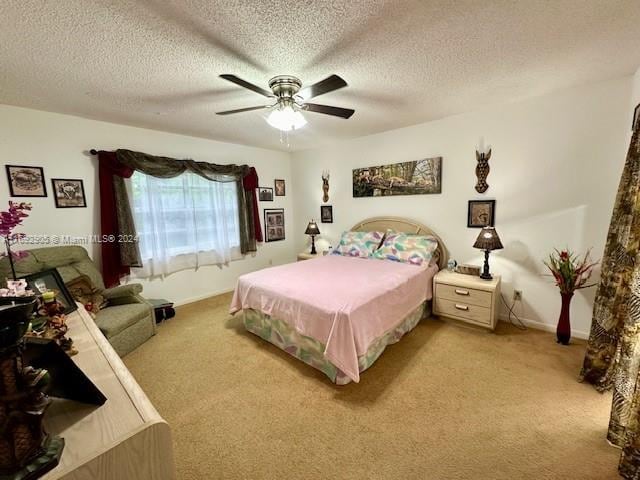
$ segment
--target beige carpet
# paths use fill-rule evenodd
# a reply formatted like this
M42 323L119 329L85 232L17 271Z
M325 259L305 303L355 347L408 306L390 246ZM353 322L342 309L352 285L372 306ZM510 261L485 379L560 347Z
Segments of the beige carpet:
M390 348L363 376L360 383L341 387L331 384L322 374L242 329L240 318L228 316L229 294L179 308L176 318L160 326L158 334L126 358L125 362L173 431L178 479L467 479L471 480L526 479L615 479L619 452L605 442L610 398L576 381L584 350L583 342L566 348L555 344L553 335L532 330L522 332L501 323L495 335L429 319Z

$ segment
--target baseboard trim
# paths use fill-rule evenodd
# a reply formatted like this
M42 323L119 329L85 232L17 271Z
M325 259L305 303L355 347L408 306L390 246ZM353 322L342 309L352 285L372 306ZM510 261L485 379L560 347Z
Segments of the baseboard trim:
M230 293L234 291L234 287L229 289L225 289L215 292L213 292L197 296L191 297L175 302L174 305L176 307L185 305L214 297L221 295Z
M520 320L528 327L538 330L546 331L555 333L556 329L556 325L547 324L542 322L537 321L520 317ZM586 332L572 329L571 335L572 337L585 340L589 338L589 332ZM500 314L499 317L500 321L509 323L509 319L507 314ZM517 320L514 321L517 323Z

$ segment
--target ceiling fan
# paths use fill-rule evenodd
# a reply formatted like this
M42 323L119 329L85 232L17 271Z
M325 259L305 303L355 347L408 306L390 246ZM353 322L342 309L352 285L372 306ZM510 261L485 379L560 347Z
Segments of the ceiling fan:
M275 103L268 105L263 105L219 112L218 115L226 115L263 109L273 109L266 120L270 125L282 131L289 131L303 127L307 122L300 111L307 111L335 116L347 119L351 117L355 110L307 102L313 98L346 87L347 83L337 75L332 75L308 87L302 88L302 83L297 77L286 75L280 75L272 78L268 84L271 92L246 81L234 75L224 73L220 77L235 84L255 92L268 98L275 99Z

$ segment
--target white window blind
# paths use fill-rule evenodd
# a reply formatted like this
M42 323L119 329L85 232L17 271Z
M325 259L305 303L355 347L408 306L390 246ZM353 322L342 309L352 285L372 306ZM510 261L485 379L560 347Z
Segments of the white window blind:
M133 269L134 276L145 277L164 275L181 270L216 264L224 264L241 257L240 248L237 189L232 177L221 177L227 181L218 182L210 181L188 171L177 177L166 179L158 178L135 172L131 179L132 208L144 267Z

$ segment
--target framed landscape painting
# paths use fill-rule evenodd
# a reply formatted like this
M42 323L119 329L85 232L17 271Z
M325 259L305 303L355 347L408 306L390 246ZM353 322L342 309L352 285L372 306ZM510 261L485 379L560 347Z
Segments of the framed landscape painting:
M47 195L44 177L43 168L39 167L11 165L6 165L6 169L11 197L46 197Z
M264 209L265 242L279 241L285 239L285 232L284 209Z
M386 165L355 169L353 171L353 197L366 197L402 195L441 194L442 157L435 157L420 160Z

